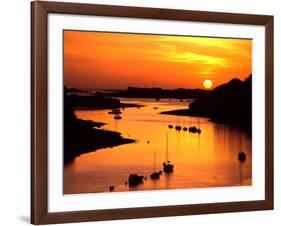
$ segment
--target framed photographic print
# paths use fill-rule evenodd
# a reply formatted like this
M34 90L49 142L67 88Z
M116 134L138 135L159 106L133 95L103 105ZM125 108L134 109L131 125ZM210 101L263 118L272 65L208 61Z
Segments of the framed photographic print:
M31 155L31 220L33 224L41 224L184 215L273 209L273 16L165 9L36 1L31 3L32 20L31 107L32 146Z

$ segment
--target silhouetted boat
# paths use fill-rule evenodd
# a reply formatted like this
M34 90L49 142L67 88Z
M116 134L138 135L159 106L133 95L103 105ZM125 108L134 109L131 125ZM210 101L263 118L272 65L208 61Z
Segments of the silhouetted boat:
M156 172L156 153L154 150L154 171L150 176L151 179L154 180L161 178L160 177L160 171L158 172Z
M243 180L242 175L243 177L242 172L242 166L246 160L246 154L243 150L242 152L242 138L240 133L239 142L239 149L240 151L238 153L238 161L240 162L239 166L240 178L240 185L242 185Z
M178 132L179 131L183 128L180 126L175 126L175 128Z
M197 128L195 126L191 126L190 128L189 126L189 132L193 133L197 133Z
M158 107L153 107L153 109L158 109Z
M168 128L173 128L173 125L168 125Z
M169 162L168 160L166 164L164 161L163 166L163 171L166 173L172 173L174 168L174 165L170 164L170 160Z
M187 131L188 130L187 127L183 127L183 131Z
M143 183L144 176L140 176L136 174L130 174L128 180L129 187L130 186L136 186L142 183Z
M195 133L201 134L201 129L199 128L194 127L196 126L191 126L191 128L190 126L188 130L190 131L188 132Z
M172 165L168 159L169 158L168 155L168 134L167 132L166 141L166 162L163 162L163 171L166 173L172 173L174 170L174 165Z
M109 189L110 192L114 191L115 186L114 188L114 186L110 186Z
M150 177L152 180L155 180L160 178L160 173L159 172L155 172L151 174Z
M246 161L246 153L242 151L241 150L238 154L238 160L242 163Z
M119 115L115 115L114 118L115 119L120 120L118 119L122 119L123 118Z

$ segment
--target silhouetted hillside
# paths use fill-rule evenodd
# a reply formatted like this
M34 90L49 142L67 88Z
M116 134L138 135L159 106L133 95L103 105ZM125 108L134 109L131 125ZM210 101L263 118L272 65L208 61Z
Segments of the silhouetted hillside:
M81 89L73 88L65 88L66 92L80 93L87 93L87 91Z
M249 132L251 132L252 122L252 78L251 74L248 78L243 81L236 78L224 84L219 86L214 89L207 95L201 97L192 102L189 106L189 109L178 110L166 112L161 112L164 114L187 115L192 116L204 116L209 118L215 121L221 122L225 122L244 129Z

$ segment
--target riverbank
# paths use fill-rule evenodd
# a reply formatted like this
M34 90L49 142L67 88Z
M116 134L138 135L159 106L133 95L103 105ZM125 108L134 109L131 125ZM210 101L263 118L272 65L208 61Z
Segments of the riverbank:
M64 153L64 157L65 163L72 161L75 158L81 155L86 153L95 151L99 149L108 148L125 144L134 143L135 140L127 138L122 137L121 133L107 130L99 129L104 123L95 122L77 119L74 125L67 125L66 128L72 127L71 133L66 133Z
M134 143L135 140L127 138L122 137L121 133L102 129L99 128L106 124L105 123L79 119L75 115L73 109L76 108L72 105L75 105L71 96L64 95L64 162L66 163L70 162L76 158L76 157L86 153L95 151L99 149L112 147L124 144ZM104 104L97 105L99 103L103 103L99 101L105 98L101 97L95 97L91 100L94 100L98 107L110 108L114 105L120 103L114 99L107 98ZM84 97L80 99L78 96L78 100L83 100ZM89 99L83 103L87 104Z

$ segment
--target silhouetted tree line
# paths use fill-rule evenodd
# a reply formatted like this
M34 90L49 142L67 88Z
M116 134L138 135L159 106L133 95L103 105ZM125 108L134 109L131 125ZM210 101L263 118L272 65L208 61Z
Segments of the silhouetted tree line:
M172 89L152 88L146 88L132 87L128 87L127 90L115 92L107 94L107 95L119 97L138 98L164 98L185 99L189 99L198 98L204 95L210 91L208 91L200 89L186 89L182 88L176 89Z
M100 109L111 108L120 108L121 104L119 99L106 97L101 93L96 93L95 95L85 96L75 95L77 94L68 95L68 98L69 104L70 102L73 107L82 108Z

